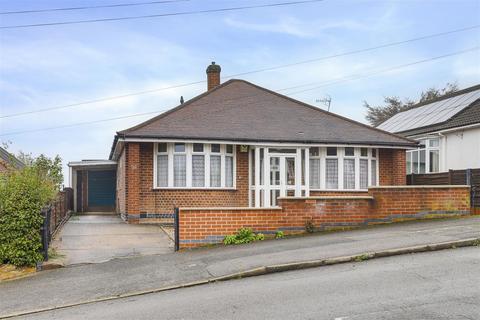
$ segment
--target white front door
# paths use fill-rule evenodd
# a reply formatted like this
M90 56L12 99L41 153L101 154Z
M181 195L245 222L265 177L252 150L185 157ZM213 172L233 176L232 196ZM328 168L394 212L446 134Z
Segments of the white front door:
M296 183L296 175L295 168L298 168L297 161L297 157L294 155L271 155L270 158L269 176L270 202L270 206L277 206L277 197L293 196L295 195Z

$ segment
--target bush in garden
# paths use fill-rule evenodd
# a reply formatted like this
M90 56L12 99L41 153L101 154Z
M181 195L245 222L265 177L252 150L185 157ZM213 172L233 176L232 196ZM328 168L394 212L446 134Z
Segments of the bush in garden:
M256 241L261 241L265 239L264 235L260 233L256 234L254 233L252 229L248 228L242 228L238 230L236 234L232 235L228 235L224 238L223 243L226 245L237 244L241 244L248 243Z
M41 242L40 230L43 220L40 211L54 198L58 191L59 182L51 176L50 169L46 169L44 160L49 158L44 157L40 165L32 163L20 170L16 170L12 169L0 174L0 263L10 263L17 266L29 265L31 266L42 260L42 255L40 254ZM56 163L50 162L52 166L61 168L61 163ZM58 170L54 174L58 177Z

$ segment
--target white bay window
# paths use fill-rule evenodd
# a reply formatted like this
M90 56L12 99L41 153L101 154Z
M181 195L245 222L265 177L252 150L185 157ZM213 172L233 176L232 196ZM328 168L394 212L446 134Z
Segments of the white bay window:
M406 156L407 174L428 173L434 173L440 171L440 160L439 151L440 147L439 138L435 137L418 140L420 141L421 147L414 150L407 150Z
M154 188L235 188L235 147L232 145L189 143L155 143L154 164Z

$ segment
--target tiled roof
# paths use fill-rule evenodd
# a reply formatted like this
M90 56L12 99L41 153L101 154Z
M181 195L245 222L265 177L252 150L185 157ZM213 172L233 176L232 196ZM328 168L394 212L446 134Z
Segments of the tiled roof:
M230 80L216 88L198 96L171 110L129 129L118 132L121 137L146 137L172 139L198 139L264 142L328 143L357 144L370 144L396 146L412 146L412 141L329 112L282 95L242 80Z

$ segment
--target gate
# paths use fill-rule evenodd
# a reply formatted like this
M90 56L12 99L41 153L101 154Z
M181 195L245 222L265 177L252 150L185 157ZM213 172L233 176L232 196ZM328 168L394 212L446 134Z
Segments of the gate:
M44 258L44 262L48 260L48 250L51 239L50 224L51 217L52 211L52 207L48 206L41 211L41 214L44 219L42 225L40 229L41 237L42 248L41 252Z

